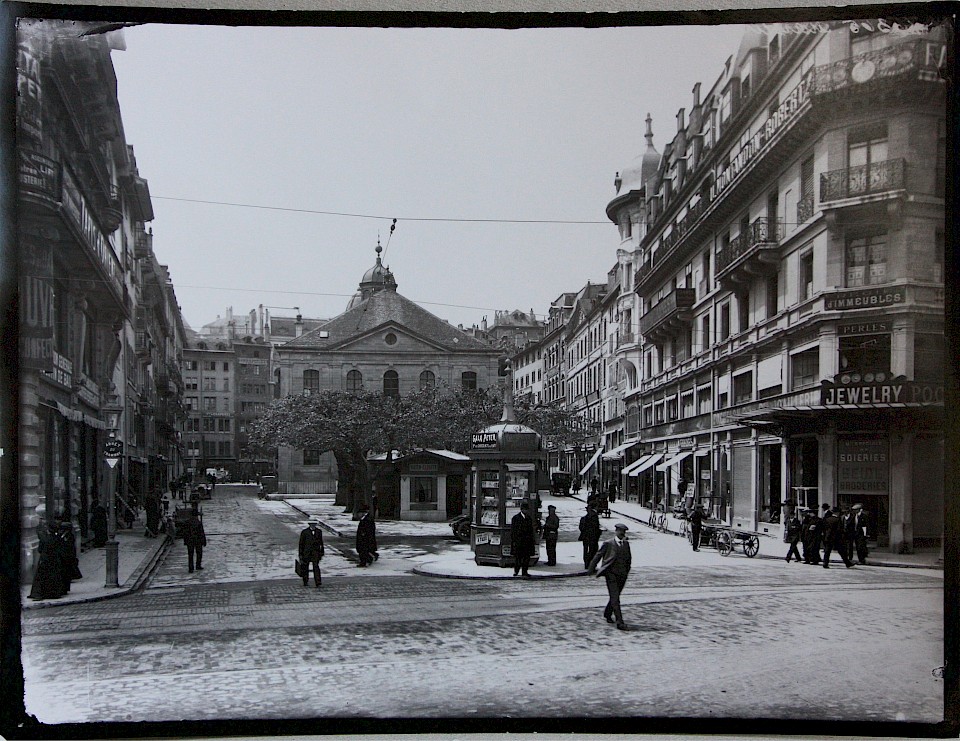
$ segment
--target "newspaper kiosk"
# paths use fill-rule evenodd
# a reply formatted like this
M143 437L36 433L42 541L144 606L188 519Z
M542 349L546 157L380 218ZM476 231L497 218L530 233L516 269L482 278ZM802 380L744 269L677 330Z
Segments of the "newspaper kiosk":
M472 539L477 565L513 566L511 543L511 519L518 513L523 502L529 502L529 513L536 523L540 523L540 500L538 489L548 481L546 468L547 454L542 448L540 435L531 428L517 423L513 418L512 404L507 403L502 421L473 434L471 449L468 454L472 462L471 481L471 509ZM529 563L532 567L538 561L540 534L538 525L535 543L536 547Z

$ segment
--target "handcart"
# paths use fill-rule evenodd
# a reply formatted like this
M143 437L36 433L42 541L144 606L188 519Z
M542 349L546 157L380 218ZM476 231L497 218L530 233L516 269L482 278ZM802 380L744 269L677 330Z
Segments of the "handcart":
M738 546L747 557L752 558L756 556L760 547L760 533L733 528L716 519L704 519L702 524L700 545L714 546L722 556L728 556ZM688 538L692 543L692 533L688 533Z
M186 524L190 517L191 512L194 506L193 504L185 504L181 505L176 505L173 515L173 522L175 530L175 538L182 538ZM203 521L203 515L202 508L198 507L198 512L201 522Z

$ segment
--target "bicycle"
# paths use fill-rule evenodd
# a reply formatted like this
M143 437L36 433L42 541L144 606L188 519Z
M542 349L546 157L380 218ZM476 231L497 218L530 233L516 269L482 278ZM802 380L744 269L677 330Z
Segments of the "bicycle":
M662 532L667 532L667 518L665 513L660 513L657 519L657 529Z
M680 520L678 535L689 540L690 538L690 530L688 521L685 518Z

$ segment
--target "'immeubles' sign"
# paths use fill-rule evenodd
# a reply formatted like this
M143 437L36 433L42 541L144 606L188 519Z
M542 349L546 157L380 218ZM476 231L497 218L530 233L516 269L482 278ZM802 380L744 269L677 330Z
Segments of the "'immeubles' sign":
M883 307L905 302L905 297L902 288L881 287L877 288L838 292L825 295L824 300L824 309L828 311Z

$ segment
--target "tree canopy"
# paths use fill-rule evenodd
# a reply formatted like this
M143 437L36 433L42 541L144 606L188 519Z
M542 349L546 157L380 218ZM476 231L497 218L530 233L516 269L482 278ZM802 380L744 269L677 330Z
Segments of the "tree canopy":
M369 499L370 484L366 461L368 454L386 452L389 460L394 450L401 454L419 449L446 449L463 453L469 449L473 433L499 420L504 412L501 389L457 390L439 386L396 397L374 392L323 391L309 395L291 395L274 401L263 416L251 424L249 432L250 447L269 450L285 447L331 451L336 455L339 470L338 503L355 511ZM514 404L517 421L534 429L542 435L545 443L552 442L559 447L582 442L590 430L581 417L555 404L542 405L519 400Z

